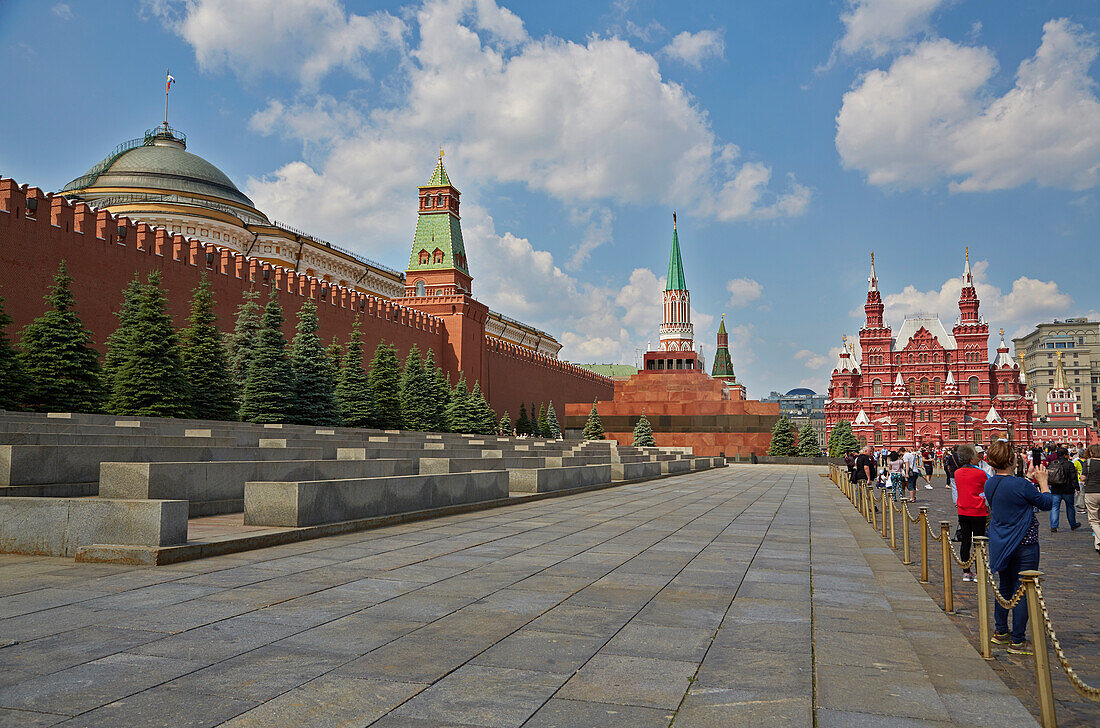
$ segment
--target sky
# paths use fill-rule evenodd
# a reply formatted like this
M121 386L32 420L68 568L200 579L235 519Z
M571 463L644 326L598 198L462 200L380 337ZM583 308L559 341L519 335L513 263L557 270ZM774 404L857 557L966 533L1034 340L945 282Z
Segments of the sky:
M563 344L561 358L577 362L634 363L657 336L675 210L697 339L709 365L720 315L725 314L735 371L753 398L802 386L824 391L844 334L860 328L872 250L890 324L897 330L905 313L936 312L949 328L956 318L965 247L969 247L985 321L1013 336L1053 318L1100 314L1096 260L1100 221L1100 101L1097 96L1100 5L1093 0L809 0L662 2L655 0L520 2L477 0L366 3L353 0L3 0L0 4L0 99L0 174L49 190L59 189L112 150L162 121L166 67L177 81L171 92L170 123L188 134L188 149L220 167L269 216L398 269L406 268L416 217L416 186L429 178L441 145L451 179L462 193L463 228L475 296L503 313L555 334Z

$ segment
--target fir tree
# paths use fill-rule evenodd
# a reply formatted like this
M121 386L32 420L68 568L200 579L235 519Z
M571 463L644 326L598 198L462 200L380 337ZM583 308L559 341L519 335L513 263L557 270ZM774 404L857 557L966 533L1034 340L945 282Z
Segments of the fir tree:
M326 349L326 356L330 369L333 382L338 380L343 358L343 348L339 342L338 338L334 335L330 344Z
M438 417L434 402L431 376L425 369L418 346L414 344L407 355L402 375L400 392L401 414L405 429L419 431L430 431L436 428Z
M159 271L152 271L137 296L136 308L132 312L131 331L121 342L124 348L119 354L111 385L110 411L115 414L148 417L182 417L189 413L189 390L178 338L167 310L166 294L160 286L161 278Z
M432 431L442 432L447 431L446 413L451 391L449 381L440 367L436 365L433 350L429 348L424 361L424 368L429 380L429 387L432 394L430 401L432 409Z
M774 456L790 456L798 454L792 431L793 427L790 421L786 416L782 416L773 427L771 443L767 451L767 455Z
M129 349L133 334L135 316L143 286L137 273L123 291L123 299L120 308L115 314L118 321L117 327L107 338L105 342L106 350L102 366L102 378L110 399L114 388L114 376L121 359ZM113 412L112 404L108 401L108 410Z
M469 397L464 375L460 374L459 379L454 389L450 392L449 401L446 412L446 419L447 431L454 433L465 433L470 431L470 425L467 414L467 401Z
M368 378L373 410L372 414L373 426L380 429L400 429L402 424L400 396L401 370L395 347L382 342L377 346L371 363Z
M287 343L282 329L284 321L282 309L277 300L273 289L261 319L255 347L249 360L240 410L240 420L258 423L289 423L295 402L294 377L286 352Z
M821 448L817 438L816 433L808 420L802 427L799 432L798 441L798 455L804 457L821 457Z
M512 432L512 424L509 412L505 411L498 424L498 435L506 437L511 436Z
M188 327L181 332L181 351L185 379L188 383L189 399L188 416L197 419L234 420L237 414L236 387L229 367L228 354L216 324L215 303L209 282L204 271L198 287L193 290Z
M316 303L311 299L307 299L298 310L297 332L292 343L291 366L294 378L294 402L293 420L301 424L326 426L339 424L334 391L335 385L331 363L317 333L319 326Z
M257 300L261 294L256 289L243 292L243 300L238 309L234 332L227 336L227 346L231 371L236 384L239 399L243 391L249 368L257 343L260 326L260 316L261 308Z
M604 430L597 409L597 403L595 399L590 414L583 429L583 439L588 440L604 440Z
M538 410L533 402L532 402L530 410L529 429L529 434L534 437L541 437L538 419Z
M336 384L335 393L339 416L345 427L370 427L372 409L371 404L368 377L363 365L362 340L358 319L356 315L347 344L344 350L343 358Z
M536 421L539 437L548 438L551 436L548 422L546 418L545 406L540 404L538 417Z
M633 431L633 445L636 447L655 447L656 444L651 425L643 412Z
M530 434L530 422L527 415L526 407L522 402L521 405L520 414L515 426L516 435L525 435Z
M82 323L75 309L75 302L65 261L61 261L50 292L44 297L49 309L23 328L17 360L26 377L26 405L37 411L82 412L100 412L105 398L97 353L91 346L91 333Z
M828 442L828 453L830 457L842 457L850 452L857 452L859 449L859 444L852 430L850 422L841 419L833 428L830 434Z
M554 409L552 401L549 404L547 412L547 419L550 429L549 437L556 439L560 439L562 435L561 427Z
M496 430L497 421L495 413L488 404L482 393L479 382L476 382L467 400L468 418L471 424L470 430L473 434L486 435L492 435Z
M20 408L26 396L26 379L16 351L7 336L6 329L11 323L13 319L4 312L3 305L4 298L0 297L0 410L16 410Z

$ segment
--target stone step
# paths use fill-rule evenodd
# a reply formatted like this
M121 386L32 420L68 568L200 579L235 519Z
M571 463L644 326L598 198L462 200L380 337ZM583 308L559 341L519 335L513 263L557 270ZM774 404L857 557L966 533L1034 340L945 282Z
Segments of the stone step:
M480 471L480 472L287 482L248 482L245 487L245 525L302 527L500 499L508 497L509 480L507 471Z
M508 471L508 489L513 492L528 493L538 493L556 491L610 483L612 479L612 467L609 463L602 465L585 465L549 468L513 469Z
M376 459L372 460L261 460L206 462L101 462L99 492L101 497L120 498L177 499L189 501L189 516L194 517L244 511L245 483L249 481L320 480L343 478L358 478L413 474L417 472L415 461L406 459Z
M278 459L288 460L321 459L320 448L273 449L255 448L188 446L169 447L65 445L0 445L0 485L27 485L61 483L90 482L98 479L101 462L135 462Z

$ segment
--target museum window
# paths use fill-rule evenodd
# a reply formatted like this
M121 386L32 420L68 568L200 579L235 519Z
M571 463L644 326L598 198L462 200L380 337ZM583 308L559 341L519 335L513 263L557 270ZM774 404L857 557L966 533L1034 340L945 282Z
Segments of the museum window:
M874 431L874 445L882 445L883 441L882 431Z
M977 377L971 376L968 381L969 385L969 394L973 396L974 395L980 395L979 386L979 381Z
M846 399L847 398L849 394L849 389L848 385L843 385L843 395Z
M864 448L867 444L867 440L865 436L860 436L858 439L860 449Z
M927 378L922 378L920 381L920 394L925 396L929 394L929 383Z
M982 434L981 429L975 428L973 432L973 440L974 444L982 444Z
M910 378L907 383L907 390L910 396L916 394L916 384L914 379Z
M938 377L933 380L933 394L938 396L941 392L941 384Z
M953 420L949 422L949 438L954 439L958 439L958 425L956 421Z
M1014 425L1008 423L1007 428L1007 437L1011 442L1014 438Z
M882 384L880 380L876 379L872 381L873 397L882 397Z
M897 436L899 440L904 440L906 437L906 427L904 422L899 422L897 426Z

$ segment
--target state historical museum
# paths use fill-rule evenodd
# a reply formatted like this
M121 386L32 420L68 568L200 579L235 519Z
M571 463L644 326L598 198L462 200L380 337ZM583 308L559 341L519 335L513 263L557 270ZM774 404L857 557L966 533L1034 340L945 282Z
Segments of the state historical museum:
M995 361L989 362L989 326L979 316L979 303L967 252L959 304L960 316L949 334L936 314L907 314L896 336L884 320L884 310L872 256L865 312L867 318L856 343L846 339L832 374L825 408L827 433L842 420L849 421L860 444L911 448L926 445L987 444L1003 437L1016 444L1030 445L1033 404L1019 368L1010 355L1002 334Z

